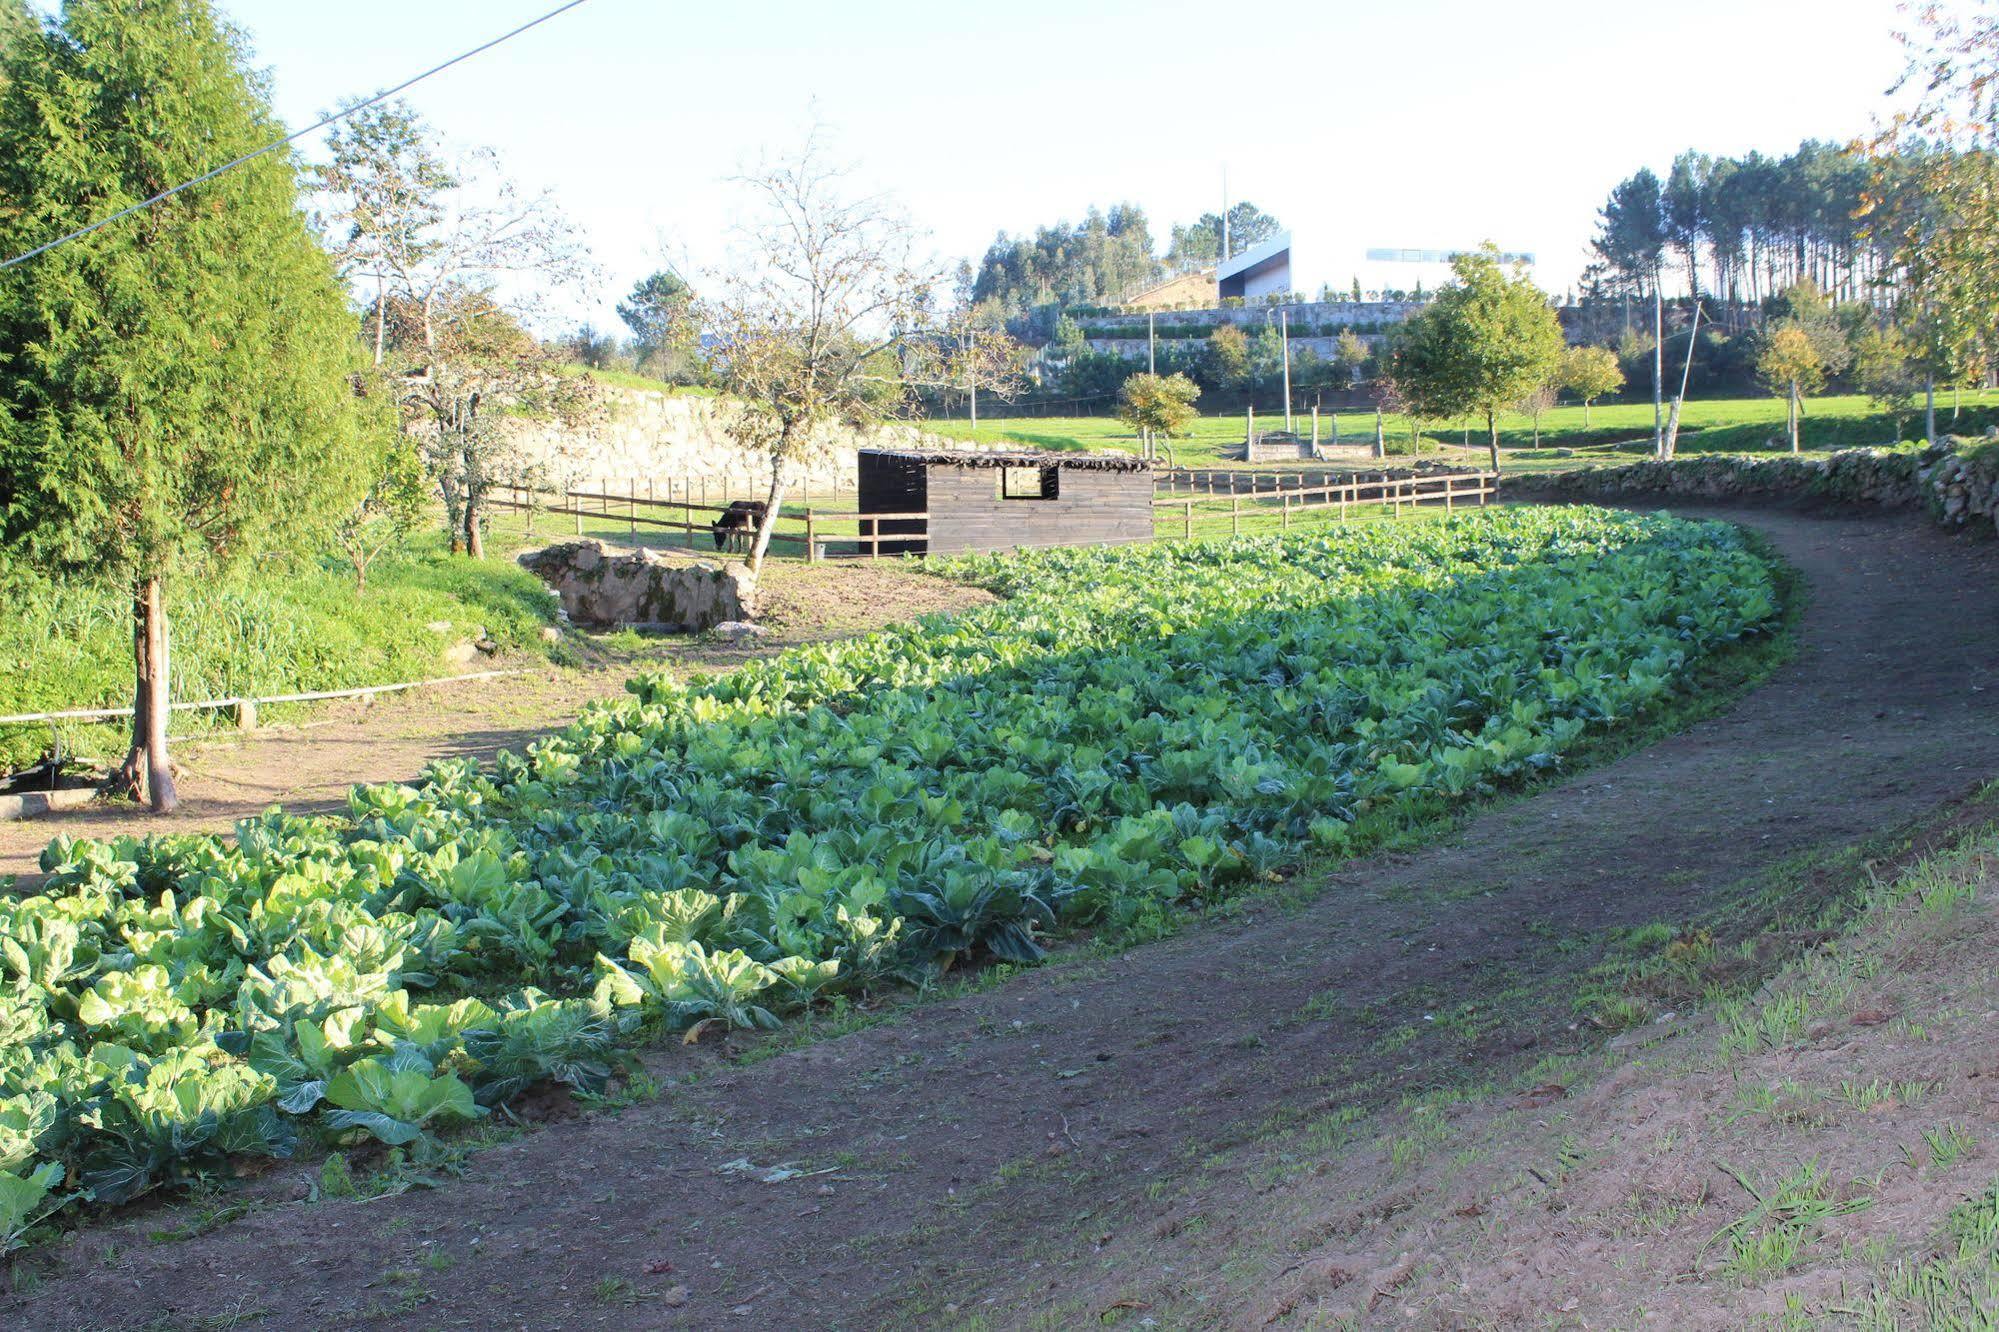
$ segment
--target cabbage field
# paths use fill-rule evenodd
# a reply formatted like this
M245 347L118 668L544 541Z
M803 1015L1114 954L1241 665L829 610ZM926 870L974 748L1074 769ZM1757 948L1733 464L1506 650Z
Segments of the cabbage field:
M0 1248L62 1206L119 1202L314 1143L422 1146L542 1082L599 1091L622 1050L650 1031L768 1024L829 996L932 975L958 958L1030 960L1065 926L1156 933L1181 913L1274 877L1306 850L1353 850L1560 763L1565 749L1664 696L1700 656L1771 624L1778 610L1770 572L1731 527L1579 509L1493 511L1404 527L1375 524L1288 537L955 559L937 567L1001 592L1003 603L845 641L795 649L718 678L640 677L625 700L490 766L441 763L413 785L356 788L343 817L262 816L228 840L191 836L50 847L43 891L0 903Z

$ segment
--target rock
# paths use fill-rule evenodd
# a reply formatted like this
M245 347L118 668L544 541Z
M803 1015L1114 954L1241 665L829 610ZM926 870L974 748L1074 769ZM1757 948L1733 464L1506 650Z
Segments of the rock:
M576 540L521 554L519 562L555 590L569 619L578 624L604 627L626 626L676 632L698 632L726 623L748 621L756 614L756 581L745 564L667 559L650 550L609 548L596 540Z
M729 642L744 642L757 640L765 636L766 630L755 624L740 620L723 622L713 626L711 631L715 636Z
M429 632L440 634L449 633L454 626L452 620L436 620L427 623L425 627Z
M560 629L555 626L551 625L543 627L540 631L540 639L545 643L555 643L560 641L562 636Z
M472 641L464 640L449 646L443 654L446 662L454 666L467 666L478 658L478 648Z

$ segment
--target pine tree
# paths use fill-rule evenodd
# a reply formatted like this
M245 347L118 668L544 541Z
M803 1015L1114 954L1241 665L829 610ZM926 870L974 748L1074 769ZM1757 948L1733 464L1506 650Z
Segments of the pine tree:
M354 363L354 323L326 256L313 241L300 210L294 161L276 152L0 274L0 547L45 570L111 581L132 590L136 689L132 747L122 771L128 786L162 812L177 802L166 749L169 691L166 603L174 580L303 535L349 509L365 479L345 373ZM5 49L0 104L1 251L13 256L275 140L282 133L259 83L247 75L244 43L203 0L68 0L60 19Z

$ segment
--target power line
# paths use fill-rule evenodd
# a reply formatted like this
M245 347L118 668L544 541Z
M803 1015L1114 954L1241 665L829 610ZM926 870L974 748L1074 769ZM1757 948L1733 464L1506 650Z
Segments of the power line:
M215 178L392 97L418 83L504 43L583 4L586 0L568 0L561 5L515 28L322 119L312 125L238 157L206 173L176 185L92 223L0 263L1 272L96 231Z

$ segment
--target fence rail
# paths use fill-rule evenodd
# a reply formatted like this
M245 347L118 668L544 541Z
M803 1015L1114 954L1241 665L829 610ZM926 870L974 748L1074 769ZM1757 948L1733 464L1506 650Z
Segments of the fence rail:
M487 502L492 508L526 513L530 535L535 514L572 516L579 536L586 517L623 521L634 535L640 526L681 533L683 546L695 549L699 533L713 535L720 550L739 534L732 528L725 540L710 516L731 513L731 505L642 495L634 482L622 494L603 484L593 490L538 491L521 485L501 485L490 490ZM824 509L809 503L784 505L773 531L773 540L802 545L806 561L863 557L880 560L883 547L927 538L928 511L868 513L845 509ZM854 546L852 552L835 552L832 543ZM906 530L882 531L885 523L901 524ZM853 531L840 530L851 523Z
M331 690L302 692L252 697L248 696L169 702L169 711L234 711L241 729L255 729L258 706L360 698L372 700L373 696L436 686L508 677L530 673L525 668L482 671L446 677ZM71 720L103 721L134 716L133 707L78 709L0 716L0 726L31 725Z
M1336 507L1344 520L1351 505L1380 504L1399 517L1405 507L1441 502L1448 512L1462 502L1484 507L1497 492L1498 474L1484 471L1416 476L1358 476L1347 482L1305 485L1306 474L1216 471L1167 474L1186 479L1190 490L1185 496L1170 488L1167 495L1153 499L1155 510L1181 509L1183 538L1192 538L1195 509L1227 504L1233 532L1240 534L1245 502L1252 514L1280 509L1283 528L1288 529L1293 511Z

